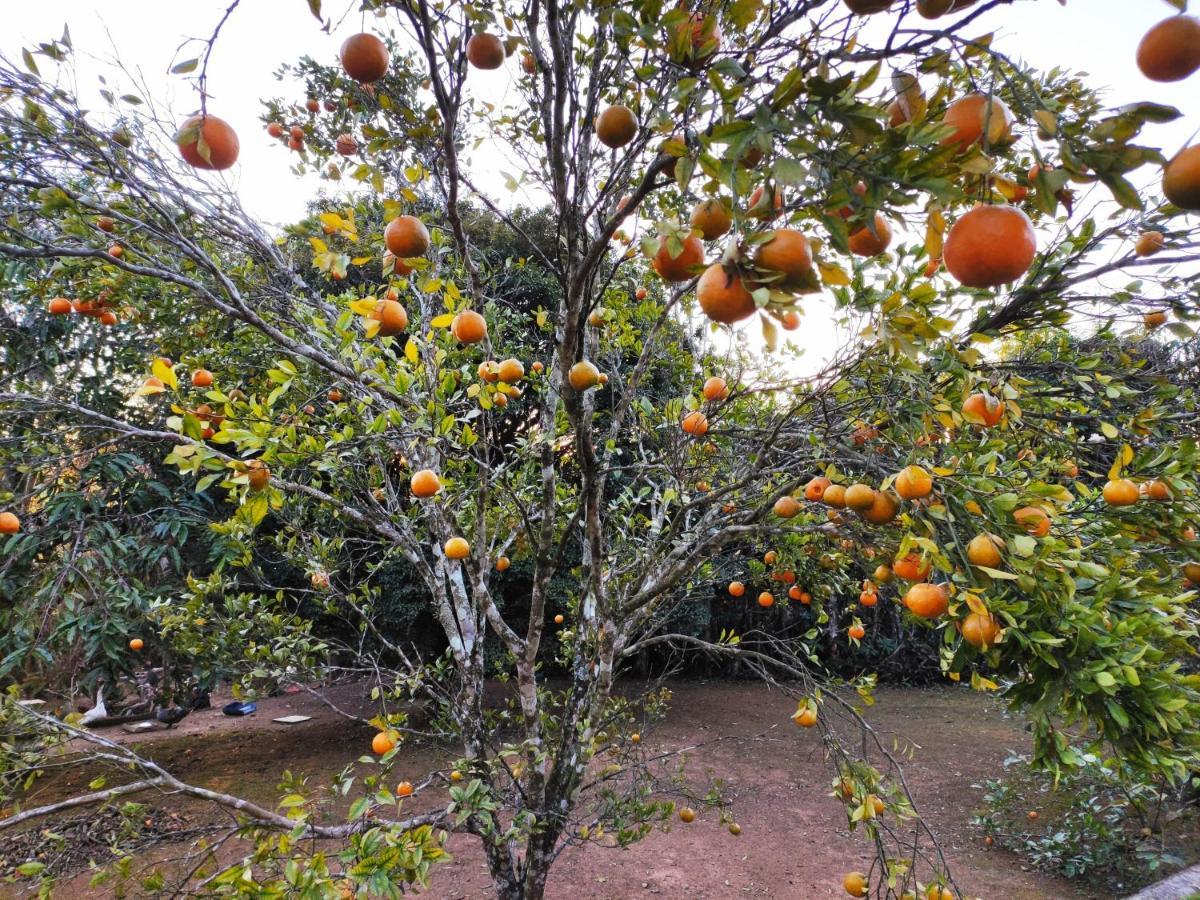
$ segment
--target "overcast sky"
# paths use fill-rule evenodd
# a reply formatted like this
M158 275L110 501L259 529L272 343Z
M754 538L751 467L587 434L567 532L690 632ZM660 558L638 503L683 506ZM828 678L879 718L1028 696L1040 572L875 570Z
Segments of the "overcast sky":
M232 174L247 208L273 222L290 220L302 210L306 193L288 172L288 153L260 131L258 98L285 92L271 74L280 63L305 53L333 62L343 37L372 23L358 13L345 13L355 5L345 0L325 0L325 11L341 20L332 35L324 34L302 0L244 0L224 29L209 70L210 110L232 122L242 139L241 163ZM1137 39L1152 24L1172 12L1165 0L1073 0L1065 7L1055 0L1019 0L1014 6L992 13L986 25L999 32L997 46L1040 67L1060 65L1091 72L1093 82L1107 86L1114 105L1144 98L1175 104L1191 115L1183 123L1155 128L1151 136L1171 151L1180 148L1200 121L1200 86L1195 78L1181 84L1160 85L1147 82L1133 65ZM172 62L197 56L198 47L178 49L186 39L209 35L229 0L195 0L185 3L156 0L124 0L120 3L96 3L89 0L40 0L10 8L0 42L0 50L10 57L22 47L59 35L67 22L79 55L80 89L85 96L94 89L96 73L106 70L116 50L127 67L141 72L163 106L181 118L198 106L194 89L184 78L167 74ZM502 99L508 84L503 71L471 84L491 100Z
M241 135L241 161L228 175L248 210L270 223L285 223L299 217L317 182L302 184L289 172L290 154L264 134L258 121L260 97L291 94L296 88L276 82L272 74L279 64L305 54L333 62L343 37L371 26L350 0L324 0L325 12L339 24L332 34L324 33L303 0L244 0L223 30L209 68L210 111L230 121ZM1042 69L1058 65L1090 73L1090 83L1105 87L1111 106L1145 99L1177 105L1186 117L1171 125L1151 126L1144 142L1161 147L1170 155L1187 143L1200 125L1200 75L1180 84L1164 85L1146 81L1133 62L1138 39L1151 25L1174 12L1164 0L1070 0L1065 7L1056 0L1019 0L1012 6L993 11L979 25L977 33L995 30L997 48ZM80 94L92 100L100 72L113 77L112 63L118 53L126 68L138 71L149 84L159 107L178 121L198 107L192 82L167 73L173 63L199 55L200 45L180 48L188 39L208 37L230 0L128 0L103 4L86 0L43 0L18 4L10 3L0 41L0 51L11 58L24 46L61 35L64 23L69 24L76 51ZM503 102L512 82L507 76L520 62L511 59L502 71L470 81L470 87L492 102ZM831 346L835 338L817 299L804 301L811 314L804 330L810 347ZM506 203L493 147L471 171L496 199ZM1148 172L1138 182L1146 184L1157 174Z

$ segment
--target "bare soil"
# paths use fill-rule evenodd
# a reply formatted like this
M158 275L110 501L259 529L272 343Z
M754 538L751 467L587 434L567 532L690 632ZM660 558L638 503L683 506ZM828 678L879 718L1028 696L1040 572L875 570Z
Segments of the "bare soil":
M668 718L642 737L647 750L703 744L689 756L688 771L724 778L742 834L735 838L706 811L692 825L675 824L626 849L571 848L561 856L552 874L548 894L554 900L622 900L640 897L693 898L697 900L756 897L799 899L845 896L840 884L843 872L869 869L868 847L861 834L848 831L842 805L828 795L833 774L815 732L796 728L788 721L795 702L756 683L688 682L673 685L674 697ZM969 896L997 900L1103 898L1115 895L1026 869L1015 854L985 847L982 834L968 823L980 804L982 782L1000 772L1003 759L1030 746L1021 722L986 697L958 686L917 689L883 688L866 717L890 741L894 735L919 747L904 769L918 808L940 838L959 885ZM213 696L213 710L195 712L172 730L134 736L106 728L105 735L132 744L185 780L273 805L284 768L321 783L366 752L373 730L341 718L306 693L261 700L257 714L242 720L221 715L222 698ZM481 854L470 837L454 835L447 841L454 860L435 869L427 899L483 900L492 896ZM408 745L398 758L395 773L416 782L429 770L445 765L446 754L434 747ZM177 829L187 831L212 821L211 811L170 798L146 799L168 808ZM26 806L53 801L91 776L82 772L48 779L26 799ZM56 896L109 897L102 889L87 889L88 873L65 873ZM339 687L331 696L344 709L365 712L369 707L360 687ZM16 866L29 845L28 835L0 840L0 860ZM434 790L415 799L411 811L440 807L445 794ZM310 715L313 720L299 725L274 724L271 718L291 714ZM153 855L161 862L180 851L176 845ZM17 887L0 887L0 896L25 896ZM1054 828L1049 810L1043 827ZM244 856L244 844L229 855Z

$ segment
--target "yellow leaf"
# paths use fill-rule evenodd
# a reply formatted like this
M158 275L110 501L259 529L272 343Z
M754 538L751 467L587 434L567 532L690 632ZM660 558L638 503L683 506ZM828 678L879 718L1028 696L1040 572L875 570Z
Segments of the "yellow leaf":
M178 381L172 367L167 365L161 358L156 358L152 365L152 374L162 380L164 384L174 390L178 390Z
M360 256L352 259L351 262L354 265L363 265L371 261L372 257L368 256Z
M930 209L927 219L927 231L925 241L925 250L930 259L939 259L942 254L946 224L945 218L941 209L936 206Z
M762 315L761 318L762 331L764 339L768 349L773 352L777 349L778 341L778 331L775 325L768 315Z
M369 339L375 337L381 326L381 322L376 319L368 319L364 326L364 334Z
M360 315L370 315L375 309L379 301L375 298L366 298L352 301L349 304L352 311Z
M1112 425L1106 422L1102 422L1100 427L1104 436L1111 440L1116 439L1119 435L1118 430Z
M404 353L409 362L416 366L419 360L419 351L416 342L411 338L409 338L405 346Z
M836 264L817 260L817 266L824 284L828 286L846 286L851 284L851 280L849 276L841 267Z
M452 314L447 313L436 317L430 323L432 328L448 328L452 324L454 317Z
M323 254L328 253L328 245L322 240L315 237L309 237L310 244L316 254Z

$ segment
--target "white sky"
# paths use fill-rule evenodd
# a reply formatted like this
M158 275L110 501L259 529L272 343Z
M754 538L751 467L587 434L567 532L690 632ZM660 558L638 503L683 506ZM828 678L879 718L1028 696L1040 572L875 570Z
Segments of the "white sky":
M229 175L246 208L269 223L283 223L299 217L317 182L302 184L289 170L290 154L261 130L259 97L291 94L295 87L275 81L271 73L281 63L306 53L333 63L343 37L370 26L372 20L348 11L356 5L350 0L325 0L326 15L342 22L332 35L323 33L303 0L244 0L224 28L209 68L209 110L231 122L241 136L241 161ZM1163 147L1168 156L1188 142L1200 125L1200 73L1184 83L1164 85L1146 81L1133 60L1138 39L1151 25L1174 12L1164 0L1071 0L1065 7L1055 0L1022 0L988 14L975 32L997 31L996 47L1043 69L1058 65L1091 73L1091 83L1109 88L1110 106L1146 99L1176 105L1186 114L1179 122L1149 128L1142 142ZM172 110L180 120L199 105L190 80L167 73L172 63L199 55L200 45L179 50L185 39L208 37L230 0L123 0L119 3L99 3L88 0L39 0L7 10L4 33L0 33L0 52L14 59L22 46L57 37L68 22L78 57L79 90L88 99L100 71L112 75L111 62L117 52L127 67L141 72L163 110ZM518 60L512 59L500 71L472 80L471 87L493 102L503 101ZM502 203L505 195L494 157L479 153L486 163L471 170L480 184ZM830 347L836 335L810 332L829 317L813 308L820 302L809 297L804 343L812 347Z

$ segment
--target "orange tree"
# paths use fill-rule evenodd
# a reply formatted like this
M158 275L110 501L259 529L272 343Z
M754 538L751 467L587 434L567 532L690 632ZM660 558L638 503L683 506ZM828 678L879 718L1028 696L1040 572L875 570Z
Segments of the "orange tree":
M1106 741L1142 770L1177 780L1195 763L1197 686L1182 664L1194 636L1187 579L1195 580L1196 371L1194 258L1197 150L1171 158L1136 142L1144 127L1180 114L1150 102L1108 111L1080 78L1018 67L985 33L1000 2L738 2L697 6L371 3L380 30L347 40L338 73L304 64L305 100L268 106L267 133L306 168L380 192L386 226L334 204L307 224L312 267L302 266L243 212L218 172L237 163L238 136L203 94L207 55L177 68L200 73L201 111L176 129L177 153L162 147L159 119L112 93L110 112L83 112L63 83L39 72L70 55L64 40L1 70L0 254L55 262L37 282L50 314L72 314L51 297L73 291L79 325L128 320L165 308L200 317L213 345L177 366L146 351L147 380L132 392L161 404L108 415L58 390L31 391L9 377L0 396L6 409L48 409L120 439L172 440L168 462L237 504L219 534L247 549L266 517L285 523L273 542L307 570L329 613L351 617L367 638L335 659L285 595L239 579L236 557L154 614L161 637L192 653L241 657L252 680L343 670L379 678L379 771L368 767L345 822L302 785L289 784L283 813L184 783L159 766L68 724L10 706L4 714L54 742L73 735L139 771L140 779L71 799L92 804L163 786L240 810L260 849L206 883L333 893L421 880L440 853L431 825L477 835L500 898L540 898L554 858L569 843L634 840L673 811L664 790L720 806L682 782L660 784L635 735L637 719L661 708L662 694L635 708L613 692L622 667L647 648L667 647L739 660L797 697L796 724L817 728L837 767L832 788L877 852L871 872L846 875L850 894L953 896L957 890L893 760L849 698L819 678L821 633L857 648L886 616L906 630L934 629L942 671L1004 693L1032 716L1039 762L1070 767L1078 740ZM417 573L448 646L444 658L423 660L373 618L370 566L398 555ZM410 725L396 703L411 696L433 704L433 729L456 740L458 762L394 793L381 781ZM533 239L466 148L490 140L548 204L554 231ZM790 375L787 361L823 292L857 337L811 376ZM760 610L761 625L710 641L666 626L680 608L721 591ZM546 306L525 311L504 295L507 272L534 259L554 285ZM491 212L520 256L480 254L470 208ZM16 532L44 529L35 478L1 524ZM1156 36L1138 57L1149 75L1187 76ZM526 567L528 602L501 605L497 589L514 560ZM347 841L341 861L308 855L297 835ZM716 342L706 355L677 334L708 319ZM412 812L427 786L446 781L450 805ZM512 682L511 705L484 703L488 675ZM511 84L503 105L482 101L475 87L497 77ZM8 784L37 765L28 748L5 759ZM102 297L91 286L117 274L141 289ZM539 666L556 657L570 675L566 686L548 685ZM61 809L44 803L0 820L3 829ZM684 373L693 390L663 398L664 372ZM568 578L569 608L548 609L551 582ZM1166 200L1134 183L1160 165ZM243 334L254 352L223 352Z

